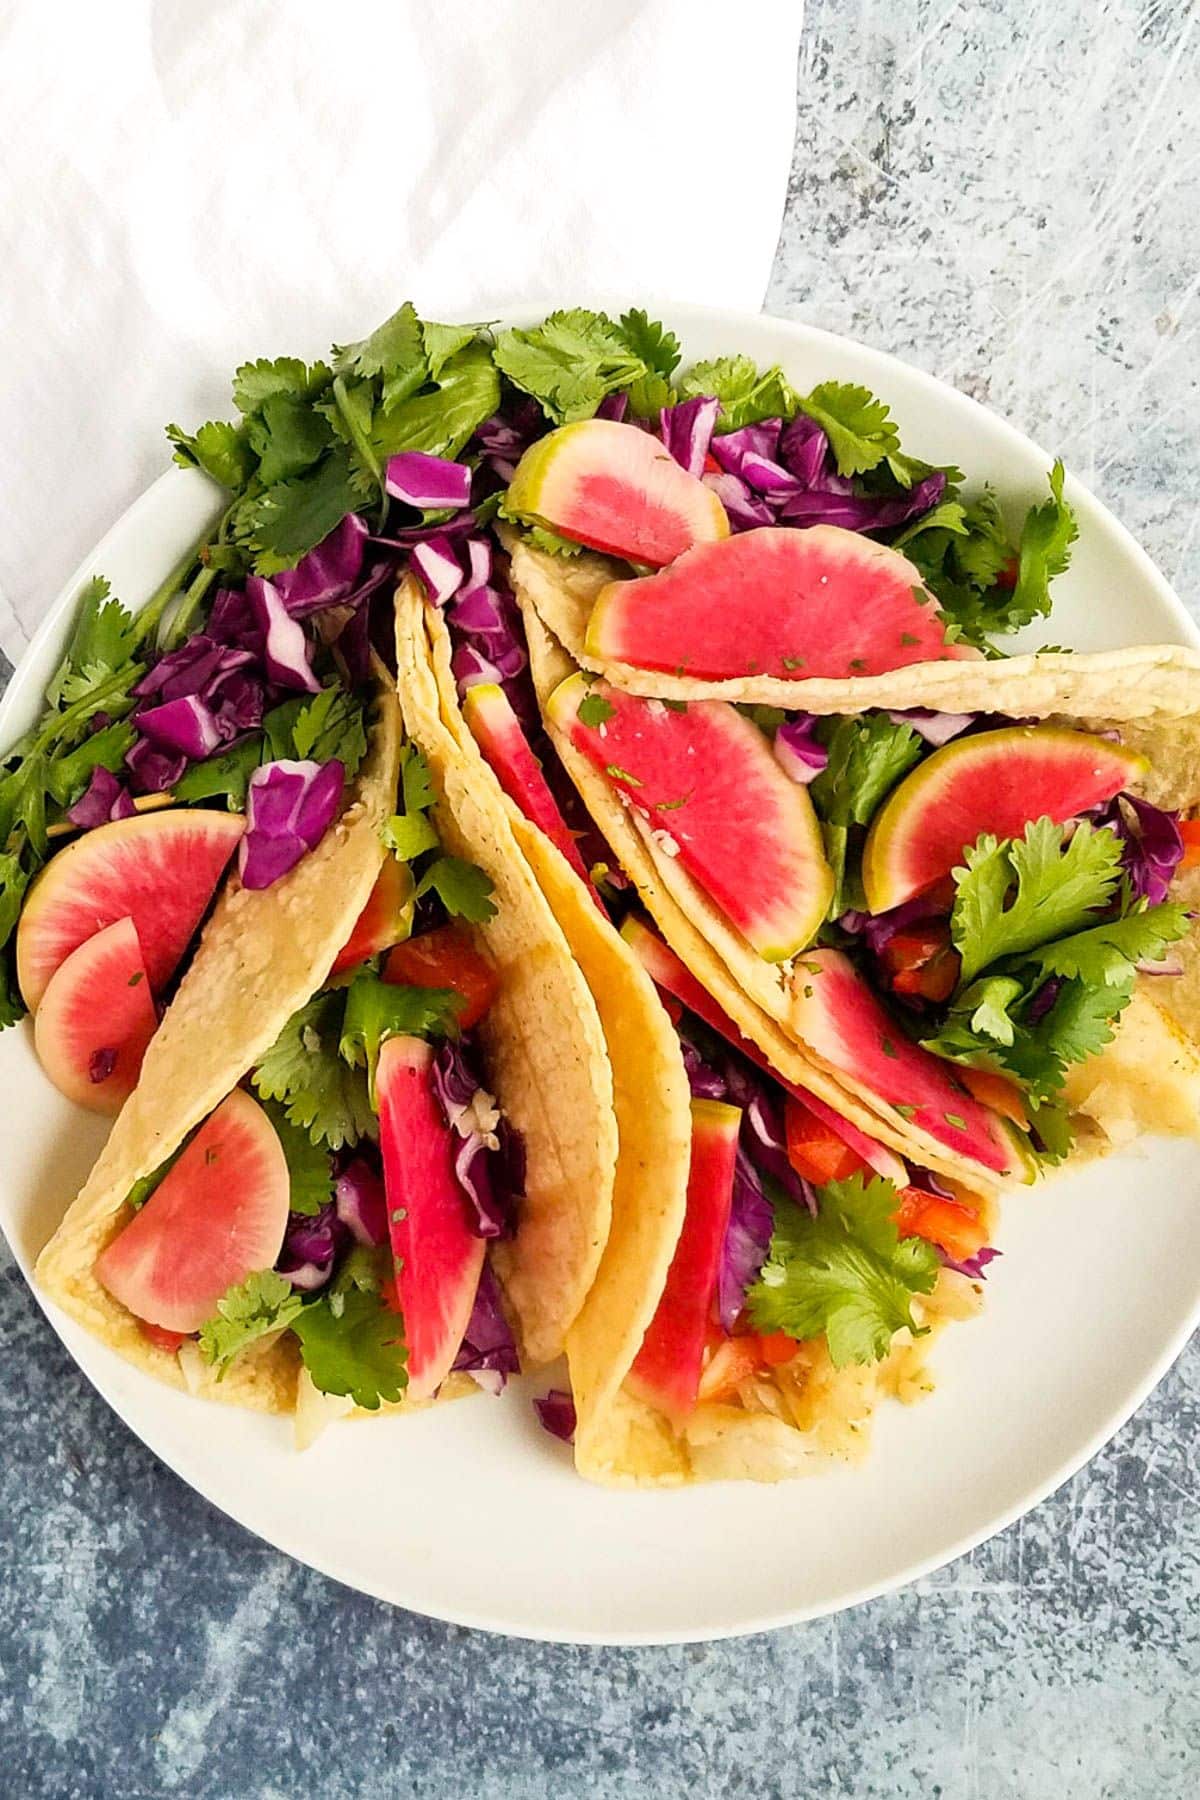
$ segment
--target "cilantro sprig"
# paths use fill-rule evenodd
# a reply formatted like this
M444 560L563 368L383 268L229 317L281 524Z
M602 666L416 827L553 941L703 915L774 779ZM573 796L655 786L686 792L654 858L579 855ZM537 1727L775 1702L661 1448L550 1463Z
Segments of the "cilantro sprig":
M275 1332L293 1326L302 1309L302 1297L285 1277L271 1269L251 1274L243 1283L230 1288L217 1303L216 1312L200 1329L199 1343L202 1356L218 1371L218 1380L223 1377L233 1359L250 1345Z
M767 1261L746 1299L754 1328L764 1332L782 1331L800 1341L825 1336L834 1367L875 1362L887 1355L896 1332L904 1327L921 1334L911 1309L914 1296L931 1292L941 1267L935 1247L917 1237L901 1238L893 1220L899 1197L891 1181L857 1175L817 1190L818 1216L781 1198L776 1205L775 1225Z
M1034 1128L1048 1157L1062 1156L1069 1147L1071 1131L1058 1102L1068 1068L1105 1048L1133 992L1137 963L1158 960L1188 929L1185 909L1170 901L1152 907L1134 896L1121 871L1121 845L1115 834L1082 819L1071 830L1044 818L1032 822L1020 839L1002 841L985 834L965 854L964 865L954 871L956 890L949 929L962 961L961 981L938 1030L924 1038L925 1047L950 1060L1008 1076L1020 1086L1034 1112Z
M437 799L431 771L422 753L410 744L402 750L400 810L389 819L383 829L384 842L402 861L424 864L415 874L415 899L434 893L450 916L481 924L494 916L493 884L483 870L462 859L442 852L440 839L430 813Z
M893 722L883 711L824 720L817 732L829 752L827 766L814 778L808 790L822 827L826 854L835 875L835 890L828 916L835 919L850 907L863 905L858 863L863 831L892 788L919 760L925 748L922 738L907 724Z

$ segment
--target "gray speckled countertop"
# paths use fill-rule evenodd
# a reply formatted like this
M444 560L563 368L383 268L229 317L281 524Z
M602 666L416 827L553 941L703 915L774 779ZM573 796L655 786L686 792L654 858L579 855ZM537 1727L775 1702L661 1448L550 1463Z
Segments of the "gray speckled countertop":
M913 1589L829 1621L739 1642L662 1651L576 1650L501 1641L386 1609L293 1565L214 1512L137 1444L70 1364L5 1255L0 1274L0 1505L7 1521L0 1567L0 1793L25 1796L368 1797L621 1796L942 1796L944 1800L1181 1800L1200 1789L1200 1526L1197 1521L1200 1352L1195 1345L1116 1441L1051 1502L974 1554ZM986 401L1064 457L1133 530L1199 614L1200 377L1194 352L1200 43L1193 0L809 0L799 76L800 118L793 173L768 307L891 349Z

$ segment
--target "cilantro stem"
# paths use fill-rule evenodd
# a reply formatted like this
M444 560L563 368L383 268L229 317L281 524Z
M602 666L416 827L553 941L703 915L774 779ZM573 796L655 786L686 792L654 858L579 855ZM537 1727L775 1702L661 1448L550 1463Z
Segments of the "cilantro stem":
M191 625L200 604L216 577L217 571L210 567L202 567L183 595L180 605L163 637L161 648L166 653L189 636Z
M188 574L198 561L202 550L211 539L207 530L189 549L173 568L136 617L133 645L138 646L155 631L167 607L178 592Z
M386 517L388 498L383 472L370 440L355 417L350 406L344 376L336 375L332 384L332 392L342 419L359 453L370 469L380 489L383 513ZM379 528L383 529L383 517Z

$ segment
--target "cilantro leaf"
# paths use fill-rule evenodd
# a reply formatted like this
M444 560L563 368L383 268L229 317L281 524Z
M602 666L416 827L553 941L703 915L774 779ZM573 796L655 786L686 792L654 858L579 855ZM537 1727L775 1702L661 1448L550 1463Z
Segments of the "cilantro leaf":
M407 744L401 750L401 788L405 812L425 810L434 805L436 794L432 774L424 754L415 745Z
M932 1291L941 1266L935 1247L917 1238L901 1239L893 1220L898 1198L893 1184L877 1176L866 1182L861 1174L819 1189L817 1218L790 1202L779 1201L769 1254L758 1281L749 1288L747 1303L751 1321L760 1332L783 1331L800 1341L825 1335L834 1367L877 1361L888 1354L895 1331L906 1327L919 1334L911 1309L912 1296Z
M403 861L410 862L431 849L438 848L440 841L432 823L424 813L417 812L409 814L394 814L383 826L381 835L385 846Z
M497 907L492 898L493 884L485 872L475 865L456 857L447 855L439 857L422 875L416 887L416 898L431 891L436 893L450 916L461 917L473 923L484 923L496 915Z
M891 419L887 405L858 384L830 381L819 385L799 401L799 408L818 423L826 433L840 476L852 476L873 469L886 459L897 457L900 449L898 429Z
M302 1359L315 1386L322 1392L351 1397L361 1408L376 1411L382 1401L399 1401L408 1382L402 1320L385 1306L378 1294L355 1286L339 1296L326 1296L303 1307L291 1325L300 1343ZM340 1301L340 1311L334 1312L335 1299Z
M835 875L835 891L828 916L837 919L857 895L857 878L849 860L853 827L866 827L892 787L919 761L925 747L919 734L906 724L895 724L884 712L871 712L858 716L845 716L823 723L819 731L828 751L828 763L809 786L809 793L820 820L828 858Z
M380 463L402 450L415 450L452 459L462 451L478 427L500 407L500 383L489 347L481 342L471 342L443 365L436 386L422 388L375 417L371 442Z
M461 998L455 991L386 983L369 969L357 974L345 992L345 1007L338 1052L351 1066L367 1068L369 1083L373 1092L380 1046L391 1036L457 1037Z
M234 1357L251 1344L269 1334L295 1324L303 1305L301 1297L286 1278L270 1269L249 1275L245 1282L230 1288L217 1304L216 1314L200 1327L199 1342L201 1355L218 1370L220 1379Z
M255 572L268 576L292 567L336 527L347 513L354 510L358 499L352 483L350 460L343 446L336 446L312 472L270 486L260 495L240 503L235 524L236 536L255 553Z
M329 1154L324 1146L313 1143L308 1134L292 1122L278 1102L264 1100L263 1104L278 1137L288 1166L290 1189L289 1206L292 1211L308 1216L316 1215L322 1206L332 1198L334 1184Z
M1069 563L1071 547L1079 534L1074 510L1063 498L1064 470L1062 462L1057 460L1049 476L1051 499L1029 509L1020 539L1017 579L1009 605L1009 613L1014 622L1010 629L1030 623L1034 617L1051 612L1050 580L1065 571Z
M246 415L257 412L271 399L282 396L300 399L311 399L321 394L331 381L331 369L321 361L307 367L300 359L284 357L275 359L260 359L242 365L236 370L233 383L233 401L238 410Z
M622 334L631 352L642 361L648 373L668 379L679 365L681 354L679 342L675 335L660 322L650 320L644 309L632 309L621 316L619 323Z
M591 417L607 394L628 386L649 372L647 362L632 348L623 330L604 314L579 308L552 313L542 324L530 330L510 329L498 334L494 363L513 385L534 397L557 425Z
M259 459L258 478L265 487L288 481L312 468L332 441L329 421L305 399L289 394L277 394L265 400L259 413L250 419L246 428L250 444Z
M771 417L790 419L797 410L796 397L779 367L773 366L761 374L751 358L740 355L701 362L690 368L679 383L680 397L712 396L720 401L722 410L715 430L722 434Z
M237 493L247 484L255 470L255 457L243 428L226 421L210 421L201 425L194 434L188 434L177 424L169 424L166 429L167 438L174 446L174 462L180 466L200 468L222 487Z
M1184 907L1176 903L1164 903L1098 924L1035 950L1032 959L1044 975L1078 979L1094 987L1122 986L1130 976L1131 964L1161 960L1170 944L1186 935L1189 917Z
M1068 842L1065 827L1043 818L1030 823L1022 839L1000 841L986 833L965 852L965 867L954 870L956 893L951 918L951 933L962 960L962 983L969 984L977 972L1002 958L1021 955L1081 928L1093 913L1110 903L1120 878L1121 844L1114 833L1080 820Z
M302 760L314 760L322 764L336 758L343 763L348 778L354 775L366 754L367 743L364 702L335 681L301 706L291 727L295 756Z
M76 701L115 671L131 663L137 643L137 626L133 615L111 593L110 582L98 575L86 584L79 600L75 624L64 657L47 688L46 697L49 706ZM136 676L131 669L131 683Z
M479 336L479 328L471 324L454 326L423 320L421 328L429 379L435 382L439 380L446 365L450 360L474 341Z
M416 390L427 379L429 372L420 320L412 303L407 300L396 312L365 339L349 346L333 349L335 374L383 378L382 401L385 409L390 409Z
M135 729L125 721L116 721L83 739L78 746L50 760L46 769L46 788L51 797L62 806L70 805L85 789L94 770L100 766L114 773L122 768L125 755L135 740Z
M290 1123L307 1131L313 1144L323 1143L332 1151L376 1134L377 1124L363 1069L350 1067L338 1053L346 995L340 989L319 992L290 1018L272 1047L262 1056L250 1079L263 1098L280 1102Z
M601 693L589 692L580 703L578 709L578 717L580 722L587 727L596 729L605 724L615 711L614 706Z
M261 737L254 735L229 750L190 765L173 789L177 801L191 803L204 799L226 796L230 811L244 811L249 778L262 761L263 747Z

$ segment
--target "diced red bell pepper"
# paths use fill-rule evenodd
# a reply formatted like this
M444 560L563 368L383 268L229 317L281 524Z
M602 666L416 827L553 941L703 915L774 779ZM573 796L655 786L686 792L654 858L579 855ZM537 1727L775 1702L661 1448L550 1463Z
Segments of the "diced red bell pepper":
M986 1231L977 1211L957 1201L930 1194L914 1186L902 1190L899 1205L893 1217L901 1236L918 1236L938 1246L955 1261L967 1261L986 1245Z
M961 971L961 959L951 943L948 924L932 922L896 933L882 949L881 958L894 991L901 994L916 995L935 1002L947 1000L956 987Z
M452 989L464 1002L459 1018L461 1029L468 1030L478 1023L489 1009L499 989L499 976L490 962L480 953L462 928L452 923L408 939L389 952L381 978L389 984Z
M803 1103L790 1095L785 1099L785 1121L787 1154L792 1167L804 1178L817 1186L849 1177L867 1166L859 1156Z

